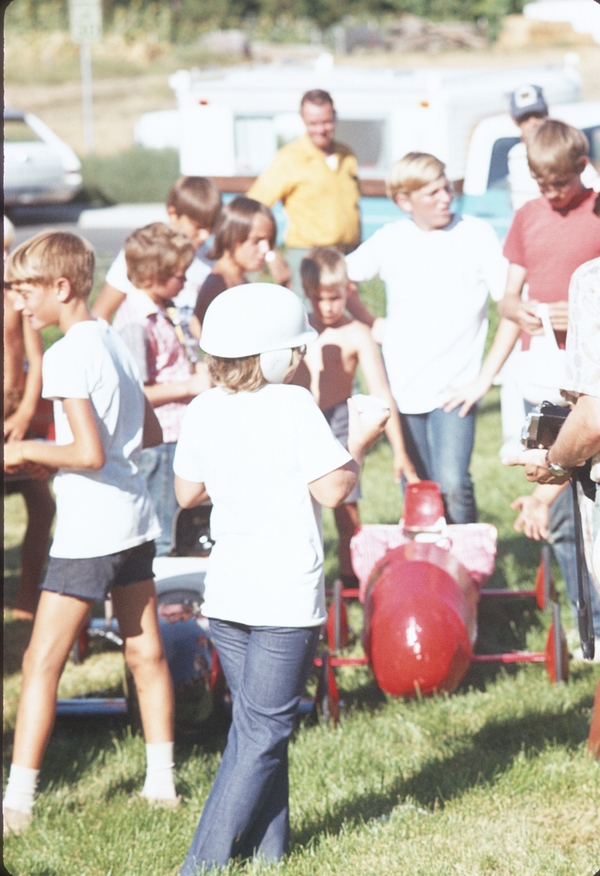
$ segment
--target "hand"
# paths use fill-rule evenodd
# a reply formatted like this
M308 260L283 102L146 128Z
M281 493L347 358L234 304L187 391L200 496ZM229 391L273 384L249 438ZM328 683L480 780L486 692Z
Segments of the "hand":
M374 341L380 345L382 345L384 340L385 331L387 323L387 319L381 317L377 317L374 321L371 328L371 333Z
M360 414L354 401L351 397L348 401L349 424L348 450L355 460L360 461L381 435L390 416L390 409L382 406L379 410L367 409Z
M4 420L4 440L10 442L23 440L29 427L31 418L16 411L16 412Z
M400 454L395 454L393 460L394 478L396 483L400 483L403 475L408 484L416 483L420 481L413 464L408 456L404 453Z
M568 301L561 301L548 304L548 310L550 319L552 326L555 331L568 331Z
M266 261L267 266L274 282L279 285L288 287L291 279L291 271L288 265L279 252L272 250L272 258Z
M52 477L57 473L57 469L46 466L40 463L26 462L23 468L24 470L31 479L41 481L45 481Z
M195 367L195 373L190 377L189 384L190 389L189 396L196 396L208 389L212 388L214 385L210 376L207 365L203 362L198 362Z
M16 473L22 469L26 462L23 450L23 441L13 441L5 444L4 449L4 469L6 473L12 474Z
M542 449L531 449L524 452L517 456L507 459L504 464L510 466L522 465L525 469L525 474L528 481L546 484L562 484L569 480L569 475L558 477L552 473L548 467L546 459L546 450Z
M514 529L518 532L524 531L527 537L537 540L548 538L549 506L532 495L528 496L520 496L512 502L510 507L514 510L519 510L520 512L514 523Z
M446 412L450 412L460 405L459 417L462 418L466 416L471 409L485 394L489 389L491 385L489 381L483 380L478 377L475 381L462 387L455 389L448 388L445 392L443 398L442 409Z
M543 328L541 320L537 315L537 309L539 302L535 300L530 300L526 301L521 301L517 311L516 321L522 330L532 335L538 335L543 333Z

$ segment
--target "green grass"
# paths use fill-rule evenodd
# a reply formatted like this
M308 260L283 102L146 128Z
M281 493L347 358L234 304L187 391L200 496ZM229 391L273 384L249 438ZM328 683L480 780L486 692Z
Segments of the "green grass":
M303 719L290 748L292 853L282 865L260 871L284 876L399 874L415 876L590 876L600 867L600 783L597 763L584 755L598 667L573 664L568 684L550 685L543 667L472 667L457 693L407 701L385 697L365 667L339 670L337 678L345 704L338 730ZM144 783L144 741L123 720L57 721L44 762L34 823L25 836L5 839L4 862L14 876L140 876L175 873L182 861L219 762L224 742L222 732L208 729L195 740L178 740L176 748L177 787L184 803L176 813L155 811L128 799ZM530 488L520 470L504 469L498 459L500 436L498 394L494 389L486 399L479 414L473 472L481 519L497 525L500 539L493 585L501 587L532 586L540 547L513 532L509 501ZM496 608L480 605L478 649L543 648L549 617L527 600ZM389 446L382 440L366 459L361 512L364 522L396 522L402 509L399 490L392 480ZM119 652L96 648L83 666L68 665L61 682L61 696L101 689L121 694L123 665ZM11 761L13 728L20 681L19 662L31 625L12 620L9 609L5 614L5 769ZM5 498L5 604L14 596L24 518L19 496ZM327 579L336 575L336 539L331 513L324 514ZM256 865L234 863L227 869L230 874L259 872ZM349 622L357 631L361 623L361 609L353 604ZM563 617L569 627L573 623L563 594Z

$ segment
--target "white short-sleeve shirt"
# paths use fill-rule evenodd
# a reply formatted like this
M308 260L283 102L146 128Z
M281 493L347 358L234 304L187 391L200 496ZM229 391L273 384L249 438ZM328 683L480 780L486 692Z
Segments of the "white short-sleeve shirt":
M70 328L64 337L48 349L43 358L43 397L53 399L57 445L71 444L73 437L61 399L90 399L106 457L104 466L98 471L59 470L54 482L57 504L56 530L49 555L62 558L85 558L109 555L149 541L160 534L160 527L147 490L145 479L138 469L138 460L142 446L145 400L137 366L119 335L103 319L78 322Z
M352 458L333 435L311 394L303 387L268 384L257 392L229 393L218 387L195 398L187 408L173 466L177 475L193 483L204 483L213 503L210 532L215 541L206 578L204 612L207 616L252 625L307 627L322 623L325 618L323 579L323 551L319 505L313 501L307 484L346 464Z
M442 404L445 390L465 386L477 377L481 364L488 327L487 314L488 295L498 301L504 293L508 266L496 234L489 224L477 218L458 215L442 230L422 231L410 220L401 220L385 225L346 258L350 280L360 282L378 275L386 286L387 320L382 351L393 396L401 412L409 414L430 412Z

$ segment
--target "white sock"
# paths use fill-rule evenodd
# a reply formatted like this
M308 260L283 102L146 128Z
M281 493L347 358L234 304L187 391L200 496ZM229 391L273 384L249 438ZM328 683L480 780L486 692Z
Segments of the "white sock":
M147 769L145 782L142 792L143 796L154 799L171 799L176 797L173 773L174 765L173 754L174 742L165 743L151 744L146 744Z
M20 811L30 815L33 809L35 792L40 770L36 769L32 769L18 765L13 763L10 769L9 778L3 802L5 809L11 809Z

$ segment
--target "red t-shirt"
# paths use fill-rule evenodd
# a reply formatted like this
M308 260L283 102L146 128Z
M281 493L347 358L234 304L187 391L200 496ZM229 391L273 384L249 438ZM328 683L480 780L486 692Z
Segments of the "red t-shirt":
M526 268L530 299L548 303L567 300L571 275L584 262L600 256L600 217L593 213L598 193L585 188L566 210L554 210L547 198L541 197L528 202L516 212L504 245L504 254L510 263ZM557 332L559 346L564 347L566 332ZM528 349L530 335L522 333L523 349Z

